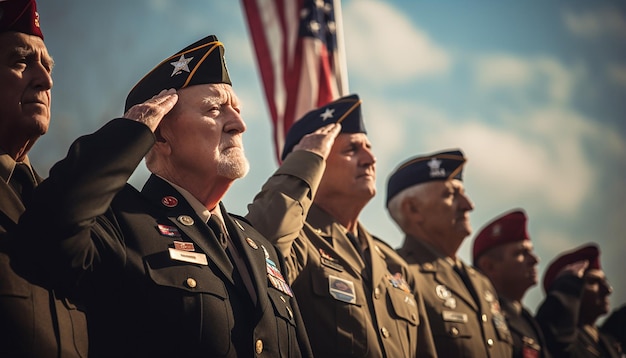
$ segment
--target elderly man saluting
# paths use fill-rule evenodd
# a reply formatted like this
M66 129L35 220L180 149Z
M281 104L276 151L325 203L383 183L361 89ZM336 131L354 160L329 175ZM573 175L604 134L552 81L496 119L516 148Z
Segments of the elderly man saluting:
M221 200L233 182L247 173L249 165L243 151L242 134L246 129L224 60L224 45L214 36L208 36L167 57L141 80L127 96L125 118L114 119L93 134L82 137L73 143L66 158L52 167L49 178L35 191L32 205L20 221L20 239L28 238L29 251L21 253L14 266L32 279L71 293L85 303L88 311L91 357L293 357L312 356L297 304L285 279L283 259L273 246L244 219L228 213ZM140 191L125 183L144 156L151 175ZM312 144L326 149L325 141L334 139L331 132Z

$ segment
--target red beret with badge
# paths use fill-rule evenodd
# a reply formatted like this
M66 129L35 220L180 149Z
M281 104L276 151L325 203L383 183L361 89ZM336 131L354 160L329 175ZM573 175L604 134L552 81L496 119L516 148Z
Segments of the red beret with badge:
M548 290L563 268L571 264L583 261L587 261L589 264L587 269L601 269L599 258L600 251L596 244L587 244L563 254L558 257L551 262L546 271L543 282L544 291L548 293Z
M37 36L43 39L43 35L40 26L39 16L35 0L0 0L0 33L4 32L13 31L27 34Z
M527 230L527 214L521 209L515 209L496 218L482 228L474 239L473 248L473 261L475 264L480 256L492 248L508 243L521 241L530 239Z

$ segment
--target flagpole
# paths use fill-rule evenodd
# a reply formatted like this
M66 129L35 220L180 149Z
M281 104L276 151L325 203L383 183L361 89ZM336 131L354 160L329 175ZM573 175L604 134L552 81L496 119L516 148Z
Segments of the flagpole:
M338 88L340 97L344 96L349 94L349 88L347 68L347 63L345 53L345 47L343 25L343 20L341 6L341 0L333 0L333 4L335 16L336 37L337 41L338 61L338 66L341 70L339 74L340 76L338 82L339 88Z

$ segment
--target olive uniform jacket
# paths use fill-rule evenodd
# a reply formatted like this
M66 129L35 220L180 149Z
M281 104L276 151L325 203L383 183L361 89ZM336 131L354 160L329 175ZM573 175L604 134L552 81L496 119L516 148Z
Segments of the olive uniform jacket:
M162 179L152 175L140 193L125 182L156 140L153 133L143 124L126 119L115 119L93 134L79 138L71 147L68 156L51 169L49 178L36 189L32 207L23 215L19 229L31 238L42 238L28 243L39 249L30 256L21 257L18 267L32 277L52 286L76 291L87 308L90 332L90 357L291 357L312 356L297 305L282 276L284 261L270 243L244 220L228 214L220 203L227 232L246 263L255 293L251 295L241 280L240 268L236 269L214 234L179 192Z
M593 358L597 357L616 358L621 357L619 344L610 336L600 331L599 336L599 342L594 341L591 337L578 323L582 292L584 283L583 279L572 275L565 275L555 279L540 306L535 317L542 329L545 336L547 345L553 357L558 358L567 358L571 357L582 358Z
M351 242L346 234L346 229L320 208L311 203L324 169L324 162L319 156L305 151L295 151L289 155L275 175L268 180L252 204L248 206L249 212L247 216L258 230L275 243L286 258L289 281L298 300L315 357L386 357L390 358L413 357L436 357L426 315L420 296L415 289L415 280L408 272L405 263L388 245L373 237L359 223L358 228L359 237L367 242L369 249L361 254Z
M530 357L543 358L550 358L551 356L546 345L545 339L539 325L533 316L526 308L522 307L520 312L517 312L512 303L503 297L500 297L500 304L508 326L513 338L513 358L526 358Z
M497 295L491 283L484 275L464 264L462 264L476 293L477 299L473 298L472 294L463 281L455 272L450 262L428 245L416 238L406 237L403 245L397 252L404 258L415 275L425 303L437 352L440 357L486 357L499 358L512 356L512 338L500 309Z
M0 357L45 358L86 357L88 348L86 319L84 314L71 302L65 298L57 296L54 291L49 291L39 286L30 283L16 274L10 266L10 257L4 248L0 253ZM17 226L18 219L25 209L21 200L8 183L9 178L15 163L8 155L0 153L0 245L5 245L10 232ZM26 253L31 249L25 244L21 249ZM42 179L35 173L35 178L38 184Z

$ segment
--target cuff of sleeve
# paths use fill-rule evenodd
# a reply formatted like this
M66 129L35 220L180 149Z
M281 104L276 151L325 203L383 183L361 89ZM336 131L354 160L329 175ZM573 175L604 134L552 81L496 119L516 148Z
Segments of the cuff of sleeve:
M311 189L315 192L323 175L325 168L325 160L317 154L303 150L291 152L276 172L275 175L288 175L296 177L307 183Z

